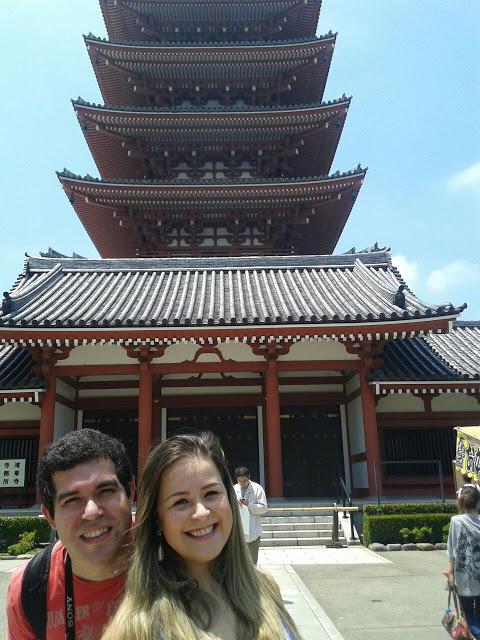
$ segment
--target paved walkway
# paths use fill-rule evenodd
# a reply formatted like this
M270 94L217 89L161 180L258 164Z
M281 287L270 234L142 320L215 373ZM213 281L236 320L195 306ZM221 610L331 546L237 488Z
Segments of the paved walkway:
M284 565L353 564L381 564L390 562L387 558L383 558L379 555L361 546L346 548L331 548L323 546L296 546L292 547L270 547L260 548L259 555L258 564L267 567L273 565Z
M376 554L363 547L333 549L324 547L268 547L260 550L259 562L277 581L287 608L305 640L411 640L416 637L425 640L438 640L446 635L440 621L446 604L445 581L440 572L446 565L445 552L395 552ZM3 610L7 585L12 571L22 560L0 560L0 609ZM5 616L0 615L0 638L4 638L6 631Z
M315 565L328 565L389 564L389 560L378 555L363 547L340 548L338 549L321 546L316 547L312 546L300 547L269 547L261 548L259 554L259 565L265 568L275 579L280 588L284 602L288 611L294 620L304 640L343 640L343 637L317 601L292 565L299 565L313 569Z

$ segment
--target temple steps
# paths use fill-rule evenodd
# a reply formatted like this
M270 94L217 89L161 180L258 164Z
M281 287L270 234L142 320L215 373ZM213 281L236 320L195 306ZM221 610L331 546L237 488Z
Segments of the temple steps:
M270 515L262 517L261 521L262 525L261 547L290 546L308 546L329 545L333 545L332 534L333 516L324 514L320 515L296 516L278 516ZM342 529L339 523L338 536L338 543L342 545L347 545Z

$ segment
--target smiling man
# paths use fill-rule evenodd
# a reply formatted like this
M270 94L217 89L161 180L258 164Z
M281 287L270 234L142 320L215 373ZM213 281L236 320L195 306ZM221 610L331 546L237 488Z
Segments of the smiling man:
M92 429L84 429L70 433L46 447L38 466L37 484L42 500L42 512L57 532L59 541L52 547L46 585L45 604L37 616L32 616L33 602L41 601L41 575L32 580L33 571L24 565L15 571L9 585L6 602L8 625L7 640L34 640L39 637L49 640L100 639L102 631L123 591L131 539L131 508L134 492L134 484L130 464L123 445L117 440ZM42 618L43 633L35 632L37 618ZM32 585L35 592L34 601L25 594Z

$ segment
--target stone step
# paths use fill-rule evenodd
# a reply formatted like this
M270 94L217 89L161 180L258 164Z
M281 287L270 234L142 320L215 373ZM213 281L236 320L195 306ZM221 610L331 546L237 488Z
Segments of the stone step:
M299 522L309 523L317 522L332 523L333 519L333 516L325 515L296 516L261 516L261 523L274 524L288 523L295 522Z
M332 530L332 523L324 522L314 523L316 522L303 522L299 523L294 522L290 523L283 523L279 524L273 523L262 524L262 531L278 531L295 530L316 529Z
M332 545L333 543L331 538L321 538L316 537L304 538L281 538L263 539L263 536L260 543L260 548L277 547L311 546L319 546ZM342 545L346 545L346 541L344 537L339 537L339 543Z
M276 538L280 539L287 538L314 538L312 537L322 538L331 537L331 530L312 530L308 530L298 531L289 530L285 531L262 531L261 539L269 539Z

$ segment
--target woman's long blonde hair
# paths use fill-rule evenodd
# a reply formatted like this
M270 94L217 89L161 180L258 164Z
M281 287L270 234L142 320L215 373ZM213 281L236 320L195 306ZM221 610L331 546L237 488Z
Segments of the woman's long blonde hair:
M157 558L158 539L156 535L157 527L155 515L157 496L163 472L171 465L185 458L206 458L214 463L219 472L226 490L233 517L232 530L227 542L218 557L212 561L211 573L224 590L236 615L238 640L285 640L286 632L282 622L295 638L299 638L295 625L285 609L279 593L269 579L255 568L251 561L242 530L236 497L219 441L212 433L206 432L197 435L177 435L157 446L151 451L145 464L139 485L135 529L135 547L123 598L115 615L104 632L102 640L204 640L215 637L208 631L217 612L213 601L188 574L183 560L168 544L162 536L165 557L161 563Z

